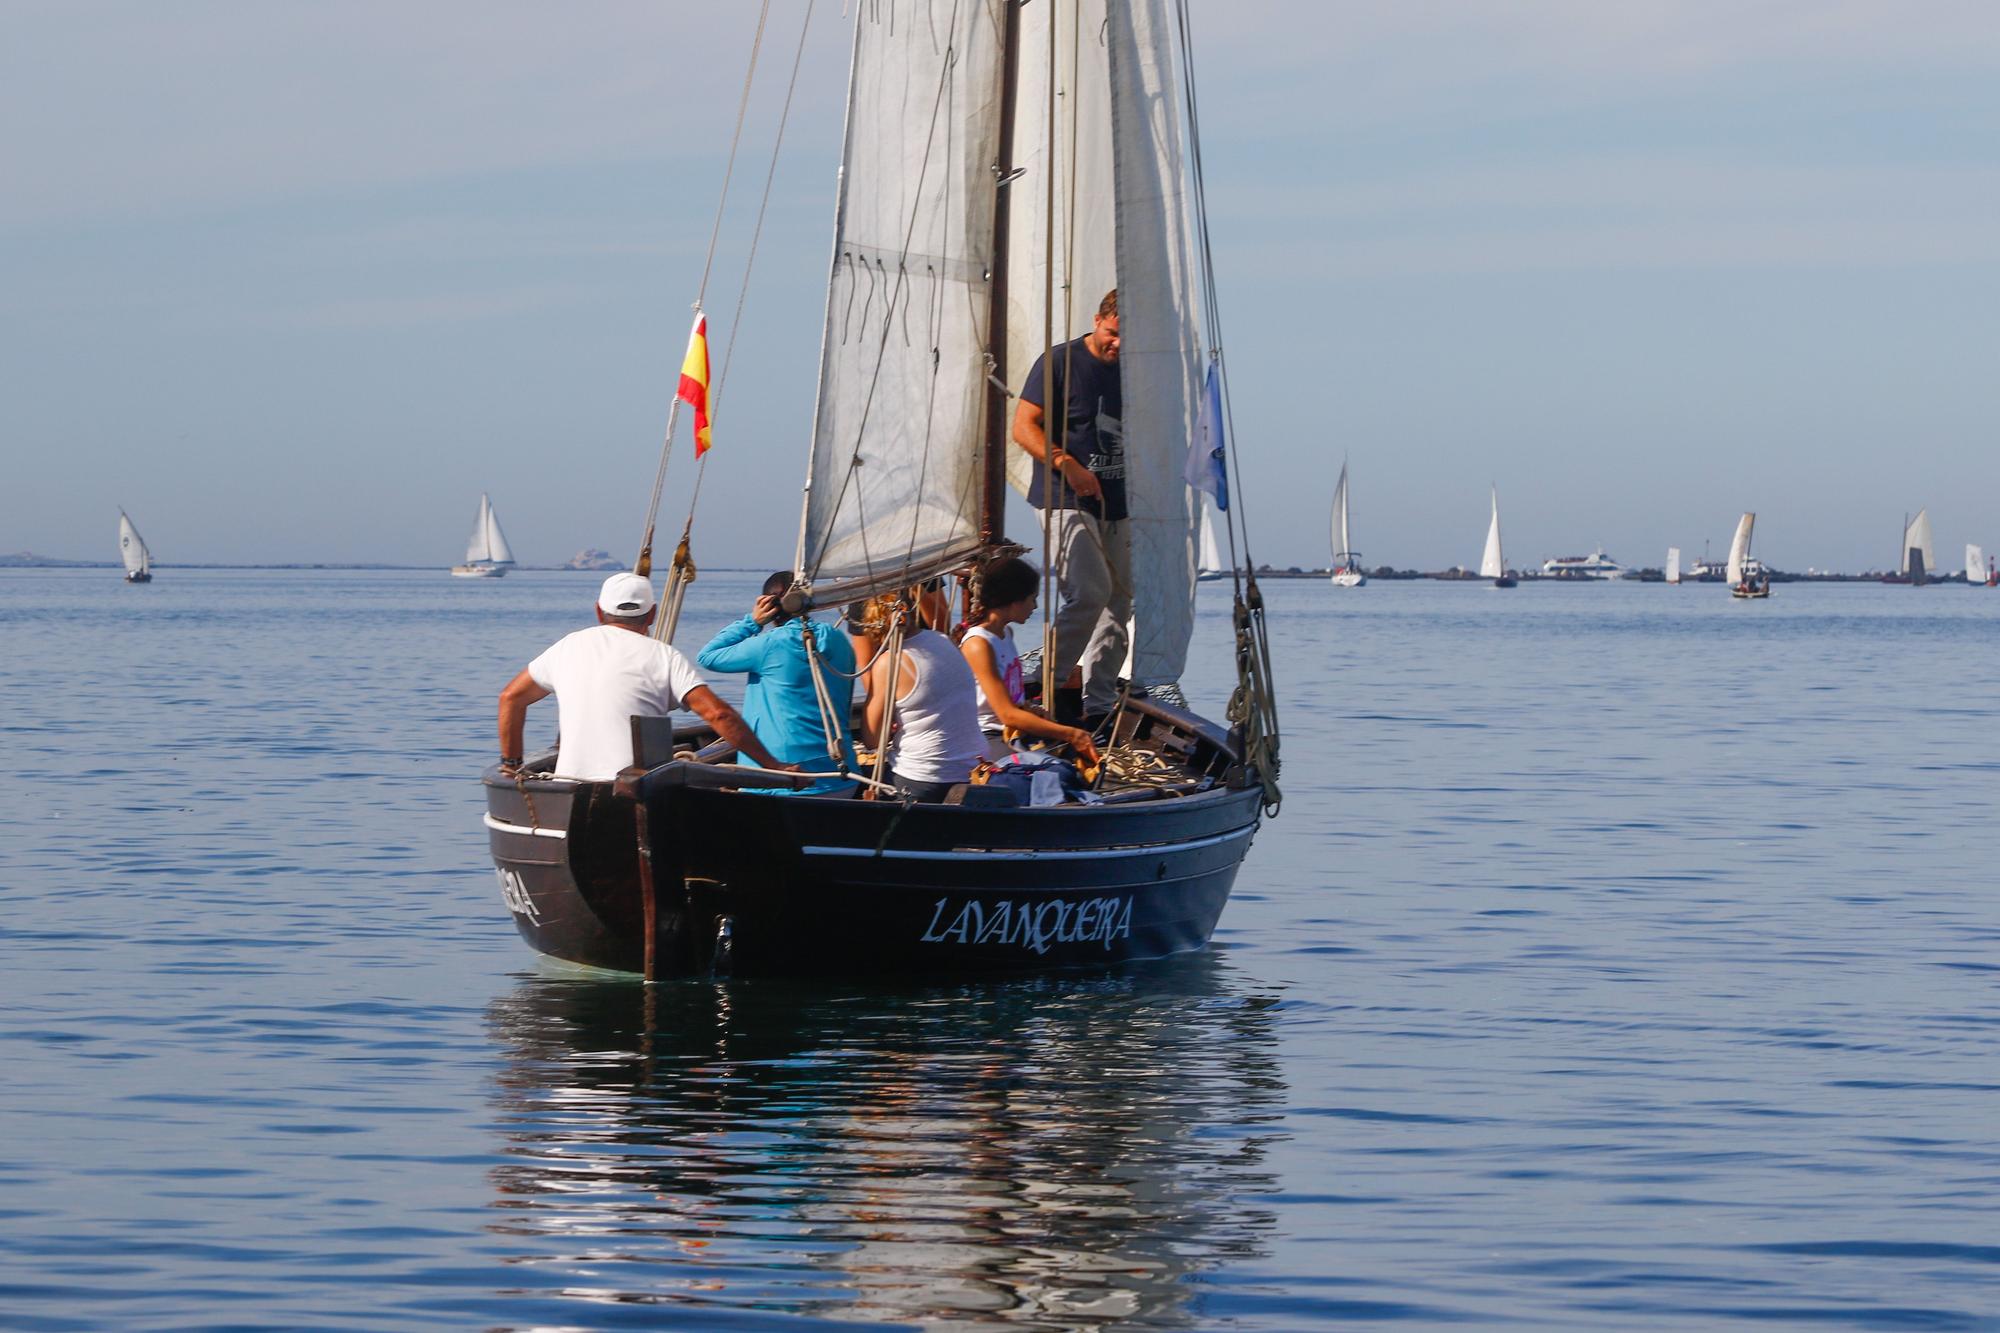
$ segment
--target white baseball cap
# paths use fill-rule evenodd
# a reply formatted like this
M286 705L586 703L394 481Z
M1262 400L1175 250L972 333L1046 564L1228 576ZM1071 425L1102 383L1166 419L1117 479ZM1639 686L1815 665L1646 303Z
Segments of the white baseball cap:
M632 572L620 572L610 576L603 582L597 605L607 615L619 617L631 617L644 614L657 604L650 580Z

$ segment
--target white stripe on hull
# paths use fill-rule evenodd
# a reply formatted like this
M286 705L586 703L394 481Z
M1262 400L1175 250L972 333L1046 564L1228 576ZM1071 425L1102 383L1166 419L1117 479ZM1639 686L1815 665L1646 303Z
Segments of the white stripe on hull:
M878 852L870 848L831 846L805 846L800 849L803 854L813 856L959 862L1032 861L1074 861L1124 858L1193 850L1247 837L1255 830L1252 825L1231 832L1183 843L1155 844L1115 848L1072 850L1011 849L1007 850L905 850L891 849Z
M553 829L517 825L496 819L492 814L488 813L483 816L483 821L487 829L514 834L560 839L566 839L566 831Z

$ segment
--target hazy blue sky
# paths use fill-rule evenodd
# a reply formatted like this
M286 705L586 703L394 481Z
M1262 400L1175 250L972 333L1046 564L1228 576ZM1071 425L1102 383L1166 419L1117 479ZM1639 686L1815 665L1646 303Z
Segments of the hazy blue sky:
M1856 0L1519 0L1513 3L1195 1L1212 219L1256 555L1281 563L1324 563L1329 492L1342 455L1351 458L1357 543L1370 561L1427 568L1477 560L1493 480L1516 564L1603 544L1624 561L1657 565L1667 544L1724 546L1740 509L1759 510L1759 551L1784 568L1878 566L1892 558L1903 512L1928 504L1947 566L1967 540L2000 546L2000 11L1989 3ZM549 563L589 544L631 554L675 380L756 8L750 1L0 0L0 550L111 558L117 505L129 507L162 561L454 560L488 489L523 561ZM822 307L849 20L819 0L795 118L717 431L697 551L711 564L782 565L794 538ZM718 362L802 0L778 0L732 216L711 293ZM682 445L666 508L679 521L693 469Z

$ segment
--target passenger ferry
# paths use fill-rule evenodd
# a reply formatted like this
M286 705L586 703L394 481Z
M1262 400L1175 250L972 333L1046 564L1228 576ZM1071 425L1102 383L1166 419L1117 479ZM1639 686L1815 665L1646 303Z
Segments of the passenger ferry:
M1628 570L1609 557L1600 546L1588 557L1573 556L1554 558L1545 561L1542 570L1543 577L1613 580L1627 578Z

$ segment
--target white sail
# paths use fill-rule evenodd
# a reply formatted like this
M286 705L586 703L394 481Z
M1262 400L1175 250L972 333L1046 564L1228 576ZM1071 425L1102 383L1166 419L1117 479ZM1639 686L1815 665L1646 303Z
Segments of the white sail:
M1492 493L1491 518L1479 572L1482 578L1504 578L1506 570L1502 548L1496 486Z
M475 524L468 542L466 564L512 564L513 558L488 495L483 492Z
M1199 543L1199 555L1197 563L1198 576L1204 577L1226 573L1231 566L1220 549L1216 533L1217 526L1216 515L1212 501L1204 499L1201 508Z
M859 8L814 435L798 561L820 601L842 600L957 567L979 550L986 389L994 371L1014 396L1043 349L1089 333L1102 294L1116 286L1121 320L1122 434L1134 587L1132 680L1143 686L1178 679L1192 632L1198 515L1182 470L1197 423L1204 352L1179 30L1166 0L1049 0L1011 8L1017 27L1013 143L1000 145L1007 6L966 4L917 21L894 5ZM1005 337L988 358L996 221L1006 226ZM1010 481L1025 489L1030 463L1002 431ZM993 165L1010 154L1015 171L996 191ZM1056 36L1055 98L1050 98L1050 26Z
M1926 508L1919 511L1905 529L1900 568L1901 575L1910 576L1913 570L1912 551L1921 553L1922 571L1926 577L1933 576L1937 569L1931 525Z
M1203 353L1184 104L1174 24L1164 0L1048 0L1019 8L1019 73L1012 161L1020 174L1003 192L1009 234L1005 382L1016 393L1043 350L1089 333L1102 295L1116 286L1120 297L1122 429L1134 590L1131 679L1142 686L1172 682L1180 677L1192 631L1198 512L1183 474L1188 443L1198 425ZM1055 159L1050 164L1049 24L1056 33ZM1025 493L1033 466L1022 450L1007 448L1009 481ZM1049 241L1050 186L1054 193L1054 244Z
M1331 537L1334 557L1337 563L1342 556L1351 550L1349 527L1347 462L1343 461L1332 504Z
M120 513L120 552L127 576L150 573L150 553L143 539L130 519L121 508Z
M1665 581L1669 584L1678 584L1681 580L1680 558L1681 554L1680 548L1670 547L1667 553L1665 568Z
M484 513L487 550L487 559L496 564L514 564L514 558L497 518L497 512L483 493L482 502Z
M1968 583L1975 584L1983 583L1987 577L1986 559L1982 548L1975 544L1967 544L1966 549L1965 579Z
M1049 348L1091 332L1097 305L1106 292L1119 285L1115 191L1104 186L1116 180L1109 43L1064 41L1074 31L1104 32L1104 0L1049 0L1019 8L1019 69L1012 162L1021 175L1002 193L1008 211L1009 267L1005 381L1017 394L1033 362ZM1006 452L1009 483L1024 496L1032 480L1033 463L1023 450L1011 448ZM1056 24L1057 97L1051 128L1048 59L1051 20ZM1056 143L1053 170L1049 158L1051 129ZM1055 241L1050 242L1051 191Z
M856 21L845 141L799 565L821 600L846 599L960 565L979 549L986 365L1003 37L998 8L970 3L920 18L897 6L861 6Z
M1743 584L1745 565L1749 555L1755 518L1754 512L1747 512L1742 515L1733 538L1727 561L1725 573L1728 584L1733 588Z

